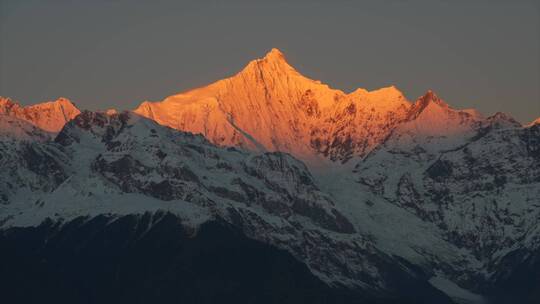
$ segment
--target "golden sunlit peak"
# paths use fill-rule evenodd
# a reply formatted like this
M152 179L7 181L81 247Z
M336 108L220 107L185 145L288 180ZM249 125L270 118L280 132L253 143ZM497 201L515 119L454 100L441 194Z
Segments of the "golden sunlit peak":
M285 56L284 55L280 50L276 48L272 48L265 56L264 59L284 59Z
M269 52L267 52L263 58L256 61L262 61L274 63L285 63L287 62L285 58L285 56L282 51L276 48L272 48Z
M428 90L423 96L419 98L419 102L422 104L427 104L431 102L444 106L449 106L437 96L432 90Z
M287 73L296 72L296 70L286 61L285 56L280 50L276 48L272 48L269 52L266 53L264 57L253 60L249 62L247 66L243 69L241 73L247 73L249 74L254 72L257 74L262 70L269 72L270 70L273 76L278 76Z

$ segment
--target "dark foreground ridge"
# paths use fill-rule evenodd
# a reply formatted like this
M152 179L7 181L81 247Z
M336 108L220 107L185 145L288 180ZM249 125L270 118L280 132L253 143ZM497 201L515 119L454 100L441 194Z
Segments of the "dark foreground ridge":
M370 298L353 291L330 287L311 274L307 267L295 259L287 252L245 237L230 225L218 220L203 224L195 236L181 225L180 220L171 214L161 214L159 221L147 229L156 216L148 213L142 216L132 215L114 219L102 215L91 219L82 217L61 225L50 221L34 228L13 228L0 232L0 272L7 275L0 276L0 291L4 303L241 303L451 303L446 296L426 284L404 280L400 289L405 293L410 293L398 300Z

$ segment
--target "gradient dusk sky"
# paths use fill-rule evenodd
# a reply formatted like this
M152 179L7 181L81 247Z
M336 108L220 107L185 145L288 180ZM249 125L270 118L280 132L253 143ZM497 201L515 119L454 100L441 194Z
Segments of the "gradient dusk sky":
M68 1L0 0L0 96L10 97L24 104L31 104L63 96L72 99L81 109L132 109L145 100L155 101L176 93L207 84L236 73L250 60L261 57L273 47L281 49L291 64L303 74L348 92L360 86L369 90L395 84L412 101L430 88L452 106L458 108L476 108L487 116L499 111L508 113L524 123L540 116L540 7L537 0L502 1L498 0L364 1L240 1L126 1L120 0Z

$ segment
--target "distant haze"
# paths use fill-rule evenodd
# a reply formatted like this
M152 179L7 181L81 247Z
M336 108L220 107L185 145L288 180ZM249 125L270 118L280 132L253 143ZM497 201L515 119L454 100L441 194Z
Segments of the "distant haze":
M499 111L506 112L525 123L540 116L540 7L537 1L486 1L482 0L460 1L439 0L423 1L247 1L126 1L122 0L68 1L0 0L0 95L13 98L26 105L65 96L86 109L132 109L145 100L160 100L167 96L209 83L236 73L249 61L262 56L273 47L281 49L290 63L305 75L347 92L362 87L370 90L395 84L412 101L430 88L454 108L476 108L487 116Z

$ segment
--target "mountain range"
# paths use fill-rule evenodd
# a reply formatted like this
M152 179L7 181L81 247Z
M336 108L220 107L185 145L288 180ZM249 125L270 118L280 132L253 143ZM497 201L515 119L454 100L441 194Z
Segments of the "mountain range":
M0 98L0 242L0 271L10 274L0 280L2 292L17 302L34 302L43 296L67 303L177 301L200 303L229 302L256 303L536 303L540 298L540 119L524 126L503 112L486 117L474 110L454 109L430 90L412 103L394 86L372 91L358 89L348 94L300 74L286 60L282 52L274 48L263 58L252 61L235 76L155 102L144 102L132 111L81 111L66 98L24 107L7 98Z

